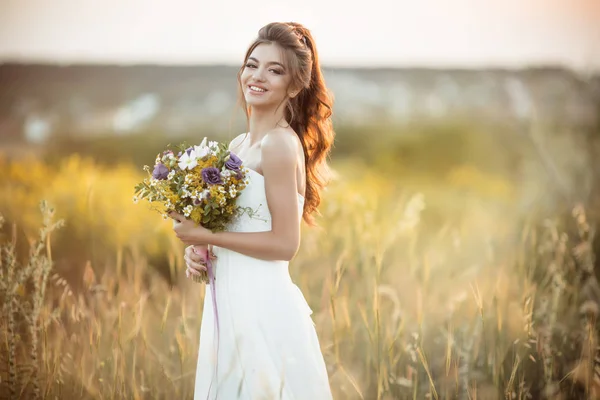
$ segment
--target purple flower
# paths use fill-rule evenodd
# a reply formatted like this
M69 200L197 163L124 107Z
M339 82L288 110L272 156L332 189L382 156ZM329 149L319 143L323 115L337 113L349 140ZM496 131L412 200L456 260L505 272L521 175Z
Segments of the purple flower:
M158 180L163 180L167 179L169 173L169 169L163 164L161 163L157 163L159 164L156 164L152 174L153 178L157 179Z
M206 183L212 185L217 184L221 184L223 183L221 179L220 172L216 167L206 167L201 171L202 178Z
M189 155L190 155L192 150L193 150L193 147L189 147L184 151ZM181 152L180 150L177 155L178 158L182 156L183 154L182 150Z
M242 164L242 160L236 155L234 153L230 153L229 155L229 159L225 162L225 166L227 169L234 170L234 171L239 169L240 168Z

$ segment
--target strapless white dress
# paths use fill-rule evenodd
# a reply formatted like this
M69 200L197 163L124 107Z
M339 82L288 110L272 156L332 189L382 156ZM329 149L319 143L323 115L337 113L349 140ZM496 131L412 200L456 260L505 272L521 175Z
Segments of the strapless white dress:
M327 372L309 307L301 291L292 281L285 261L267 261L250 257L224 248L214 247L214 253L218 257L215 263L215 286L219 328L217 333L210 287L206 286L194 395L194 400L217 399L225 400L244 399L323 400L332 399ZM239 232L267 231L271 229L271 216L268 209L263 175L251 169L248 175L250 182L238 198L238 205L259 211L251 217L245 214L232 223L229 230ZM298 194L298 207L302 215L304 198Z

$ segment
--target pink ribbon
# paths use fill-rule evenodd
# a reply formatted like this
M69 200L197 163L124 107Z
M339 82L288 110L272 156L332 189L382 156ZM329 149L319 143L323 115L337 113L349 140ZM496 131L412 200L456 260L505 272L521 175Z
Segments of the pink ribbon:
M220 333L218 313L216 294L215 279L214 269L211 261L210 252L207 248L205 255L208 276L213 306L213 310L215 322L216 335L217 345L216 344L217 352L215 368L215 372L211 378L211 383L207 395L208 400L214 377L218 375L218 369L219 337Z

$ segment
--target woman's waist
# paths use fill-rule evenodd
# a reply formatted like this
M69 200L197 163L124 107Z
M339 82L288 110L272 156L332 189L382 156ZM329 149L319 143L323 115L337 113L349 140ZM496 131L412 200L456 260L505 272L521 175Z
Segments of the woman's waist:
M268 260L257 258L225 248L216 246L212 246L212 251L216 258L214 262L216 267L220 265L227 268L237 268L255 270L259 269L261 270L265 269L271 271L276 271L284 273L289 277L288 267L290 262L282 260Z

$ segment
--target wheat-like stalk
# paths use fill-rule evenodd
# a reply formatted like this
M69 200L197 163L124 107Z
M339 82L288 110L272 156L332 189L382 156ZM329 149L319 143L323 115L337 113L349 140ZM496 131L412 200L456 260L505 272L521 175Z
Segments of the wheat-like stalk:
M16 285L15 281L16 277L17 263L15 251L16 247L16 226L13 225L11 241L2 247L2 267L6 269L6 273L3 273L2 286L1 285L2 296L5 300L4 305L2 310L6 323L7 362L8 376L6 384L8 387L9 399L16 399L18 389L17 376L17 362L16 357L17 337L15 323L15 300Z
M6 268L6 273L2 273L2 294L6 301L3 310L7 322L8 378L7 384L11 398L16 398L17 392L25 389L18 386L26 383L18 381L17 373L19 369L19 363L17 359L17 341L20 336L17 332L15 318L18 314L27 324L27 331L29 335L29 360L21 362L31 372L28 380L32 386L32 399L38 399L42 398L40 383L39 338L40 315L44 305L45 292L49 275L52 267L52 263L50 257L50 233L63 225L63 221L53 222L54 211L44 200L40 205L43 218L43 223L38 240L32 246L27 264L23 267L18 262L16 252L16 243L17 239L16 226L13 225L12 240L1 247L3 258L2 269ZM25 288L30 281L34 289L31 293L27 293ZM42 253L46 248L46 254Z
M457 382L458 380L459 390L458 397L460 400L467 399L471 400L471 395L469 391L469 381L471 377L473 360L473 352L474 345L480 338L483 326L482 321L477 319L469 333L466 328L461 330L463 331L462 338L462 346L458 349L459 361Z
M63 226L63 220L53 223L54 210L48 206L46 202L41 202L41 208L42 214L44 218L43 226L40 232L40 238L31 255L29 262L32 268L31 275L34 287L34 292L32 296L32 309L30 314L27 319L29 324L30 340L31 340L30 351L31 363L33 367L33 390L35 400L41 397L39 382L39 348L38 343L39 321L41 311L43 306L48 278L52 268L51 253L51 243L50 239L52 231ZM41 254L44 249L46 249L46 255Z

